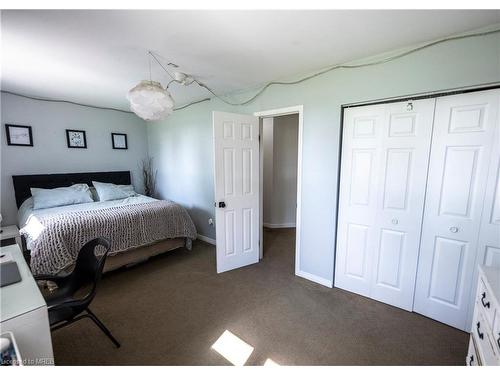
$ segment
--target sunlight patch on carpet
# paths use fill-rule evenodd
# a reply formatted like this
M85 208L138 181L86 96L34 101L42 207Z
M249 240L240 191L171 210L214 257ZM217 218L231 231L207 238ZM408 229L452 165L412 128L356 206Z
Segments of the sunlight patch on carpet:
M280 366L279 364L272 360L273 359L268 358L268 360L267 358L264 364L264 366Z
M235 366L243 366L246 362L255 348L248 344L237 336L230 332L231 331L226 330L217 340L211 347L220 354Z

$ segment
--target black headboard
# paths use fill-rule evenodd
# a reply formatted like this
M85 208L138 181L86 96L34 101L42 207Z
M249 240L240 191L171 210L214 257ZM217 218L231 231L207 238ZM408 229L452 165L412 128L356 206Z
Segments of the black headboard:
M96 181L123 185L127 185L131 184L130 171L114 171L112 172L96 172L74 173L49 174L31 175L22 175L12 176L13 180L17 207L19 208L22 203L31 196L30 187L42 188L53 188L70 186L74 184L85 183L92 187L92 181Z

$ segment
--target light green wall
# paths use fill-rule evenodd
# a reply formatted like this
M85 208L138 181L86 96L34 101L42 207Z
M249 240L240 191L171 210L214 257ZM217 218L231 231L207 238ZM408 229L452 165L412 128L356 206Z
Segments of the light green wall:
M249 105L230 107L215 99L180 110L161 122L148 124L149 153L156 159L158 167L158 189L162 197L174 200L186 206L194 220L200 234L215 238L214 228L208 225L208 217L214 217L213 196L213 160L212 111L217 110L244 113L304 104L301 249L300 270L323 280L333 281L336 218L340 128L342 104L496 82L500 81L500 34L493 35L450 42L432 47L392 62L366 68L334 71L294 86L274 86Z

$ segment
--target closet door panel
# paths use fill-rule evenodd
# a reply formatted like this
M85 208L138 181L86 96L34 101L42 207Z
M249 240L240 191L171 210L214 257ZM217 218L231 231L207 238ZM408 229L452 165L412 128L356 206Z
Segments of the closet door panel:
M495 132L498 105L496 92L479 92L438 98L436 102L436 107L423 226L414 305L415 311L463 330L468 328L467 317L477 249L477 245L491 155Z
M451 307L456 308L458 304L458 299L460 295L460 291L463 285L465 273L463 268L467 265L464 261L469 251L469 245L467 242L454 240L442 237L436 237L433 249L433 257L430 278L429 297L442 303L447 304Z
M474 274L473 283L476 284L478 276L478 269L477 265L482 264L494 267L500 267L500 90L495 90L497 94L497 105L498 111L496 125L496 133L494 137L494 144L492 154L490 158L490 164L482 217L479 239L477 248L478 252L476 259L476 265L474 268ZM474 298L475 300L475 294L473 290L469 298L468 322L472 321Z
M500 109L497 115L496 132L494 139L493 151L490 160L489 176L486 190L486 194L484 202L484 210L482 218L479 243L478 248L478 264L484 264L490 266L495 266L500 267ZM495 90L497 94L497 107L500 108L500 90Z
M372 275L372 268L375 233L374 227L377 207L379 169L380 165L380 142L382 135L382 129L381 125L384 118L384 110L382 105L346 109L344 119L341 177L339 204L339 216L335 271L335 286L366 296L370 296L370 286Z
M379 195L377 200L376 231L376 245L374 254L372 287L371 294L372 298L412 311L413 301L425 192L435 99L418 100L418 101L389 104L385 106L385 117L382 142L381 178L379 182Z

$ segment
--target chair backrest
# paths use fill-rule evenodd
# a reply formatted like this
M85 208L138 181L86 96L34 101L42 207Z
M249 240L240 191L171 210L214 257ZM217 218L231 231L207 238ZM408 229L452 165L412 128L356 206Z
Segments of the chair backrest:
M108 239L102 238L96 238L86 243L79 252L75 265L75 267L71 275L70 288L73 293L84 286L90 286L90 291L80 301L90 303L94 296L96 291L97 284L101 278L104 265L109 251L111 247ZM105 247L105 251L98 259L95 254L95 249L99 246Z

